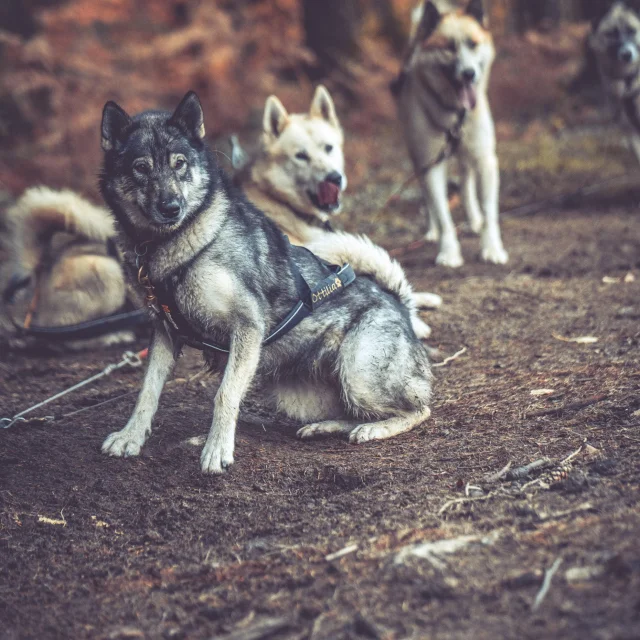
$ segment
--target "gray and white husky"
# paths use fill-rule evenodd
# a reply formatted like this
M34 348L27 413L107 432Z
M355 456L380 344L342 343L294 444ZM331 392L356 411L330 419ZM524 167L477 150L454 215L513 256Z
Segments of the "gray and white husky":
M630 134L631 145L639 162L640 160L640 18L636 12L623 1L614 2L609 10L601 19L594 21L593 31L590 37L590 45L595 54L604 87L617 112L622 115L623 122Z
M224 373L214 404L213 421L200 461L204 473L221 473L234 462L235 430L241 403L250 387L276 400L279 409L305 425L297 434L303 439L330 433L345 433L355 443L387 438L412 429L429 418L432 377L426 351L413 332L408 311L400 300L401 290L384 289L371 277L361 276L275 342L264 346L265 339L299 301L296 272L312 287L332 274L325 263L305 248L290 245L279 229L235 188L217 164L204 139L204 119L200 101L192 91L185 96L174 113L150 111L131 117L112 101L105 105L102 124L103 169L100 188L119 225L126 263L134 273L143 261L146 289L170 291L173 307L194 333L208 341L227 345L228 354L204 351L209 366ZM164 314L157 313L148 367L134 413L123 430L110 434L103 444L103 452L115 456L136 456L149 435L161 392L180 349Z
M431 0L426 0L414 14L414 29L403 69L394 86L406 139L415 170L420 179L426 206L430 219L427 240L440 241L440 249L436 262L447 267L460 267L464 262L449 207L447 193L447 159L440 157L445 149L454 151L459 161L463 180L462 199L472 230L481 234L481 258L489 263L505 264L509 258L503 246L499 223L499 174L494 125L487 95L487 88L495 51L491 35L484 25L485 17L481 0L471 0L466 9L442 13ZM459 136L459 145L452 142Z

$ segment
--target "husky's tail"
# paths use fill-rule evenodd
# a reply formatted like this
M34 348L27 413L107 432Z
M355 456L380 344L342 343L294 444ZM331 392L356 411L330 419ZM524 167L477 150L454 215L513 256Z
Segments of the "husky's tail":
M329 234L324 234L323 237L310 243L307 247L319 257L333 264L342 264L348 262L358 275L364 275L372 277L382 288L397 296L400 300L413 314L417 310L413 291L400 264L395 260L391 258L387 251L373 243L369 238L341 232Z
M57 232L64 232L75 235L89 241L106 242L115 235L114 222L106 209L94 205L70 190L56 191L42 186L28 189L6 213L6 222L9 233L8 248L14 260L26 271L33 271L39 263L52 235Z

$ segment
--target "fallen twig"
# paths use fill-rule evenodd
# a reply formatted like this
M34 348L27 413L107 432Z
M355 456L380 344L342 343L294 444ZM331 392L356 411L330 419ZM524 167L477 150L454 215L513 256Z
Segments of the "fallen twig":
M553 577L562 563L562 558L558 557L550 568L546 570L542 585L536 597L532 606L532 610L536 611L542 603L546 596L550 588Z
M507 473L505 478L508 480L515 480L522 479L528 476L530 472L539 469L552 465L552 460L546 457L517 468Z
M606 393L599 395L578 402L566 404L562 407L558 407L539 411L532 413L525 414L525 418L542 417L555 414L559 416L568 411L578 411L582 409L605 400L610 396Z
M332 561L338 559L355 552L359 546L358 544L352 544L338 551L328 555L325 558L326 561Z
M270 637L283 630L287 629L291 626L290 621L284 618L267 618L251 626L238 629L225 636L216 636L211 640L262 640Z
M544 512L539 515L540 520L543 521L559 519L575 513L593 511L594 507L591 503L587 502L571 509L556 512L548 513Z
M513 462L509 461L499 472L487 475L485 475L484 482L487 483L492 483L497 482L504 477L511 468Z
M597 343L599 339L594 336L581 336L574 338L567 338L562 336L558 334L553 333L552 337L557 340L568 343L585 344L592 344Z
M472 502L485 501L493 497L498 494L498 491L494 491L490 493L482 496L458 498L447 501L438 511L437 515L440 516L444 514L448 509L457 504L463 504Z
M449 363L455 360L467 352L467 347L463 347L460 351L457 352L440 363L433 364L432 366L433 368L446 366Z

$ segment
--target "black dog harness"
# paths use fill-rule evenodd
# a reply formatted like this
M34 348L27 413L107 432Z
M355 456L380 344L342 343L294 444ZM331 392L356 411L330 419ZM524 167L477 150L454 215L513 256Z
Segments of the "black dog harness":
M213 351L227 354L231 351L225 346L204 338L194 331L189 322L179 309L172 291L166 280L155 285L150 282L145 258L147 251L140 244L136 249L136 265L138 269L138 281L147 292L146 301L147 305L164 323L172 338L176 353L185 344L201 351ZM356 274L348 263L341 267L321 261L330 272L328 276L314 287L310 287L294 262L290 259L289 263L294 278L299 300L287 315L271 332L262 344L267 346L285 335L323 304L340 293L356 279Z

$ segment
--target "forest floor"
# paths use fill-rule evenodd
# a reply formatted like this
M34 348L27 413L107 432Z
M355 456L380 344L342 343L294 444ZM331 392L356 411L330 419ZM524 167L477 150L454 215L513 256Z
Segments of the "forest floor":
M127 423L143 371L124 369L36 414L78 414L49 422L29 422L0 433L0 639L43 638L409 639L586 638L629 640L640 637L640 247L640 173L618 130L584 118L568 125L570 111L519 123L501 119L498 126L502 179L503 235L511 260L504 268L479 263L479 240L464 232L459 213L465 267L455 271L435 267L436 245L408 246L425 234L416 185L412 184L381 213L380 206L411 171L399 132L392 126L348 137L347 152L351 195L341 221L346 229L363 231L397 253L416 289L438 292L445 300L441 310L426 314L441 360L466 348L461 356L437 369L432 419L415 431L391 440L354 446L339 438L313 442L296 441L295 426L264 412L257 399L247 405L238 429L235 466L221 478L201 475L198 448L190 439L207 434L217 379L202 374L199 354L185 353L163 397L151 436L139 459L105 458L99 448L106 435ZM119 349L104 352L64 355L5 352L0 361L1 415L10 415L97 372L121 356ZM511 208L588 187L580 198L547 201L534 213ZM548 465L522 477L508 475L516 468L547 458ZM92 405L128 393L125 397L99 408Z

